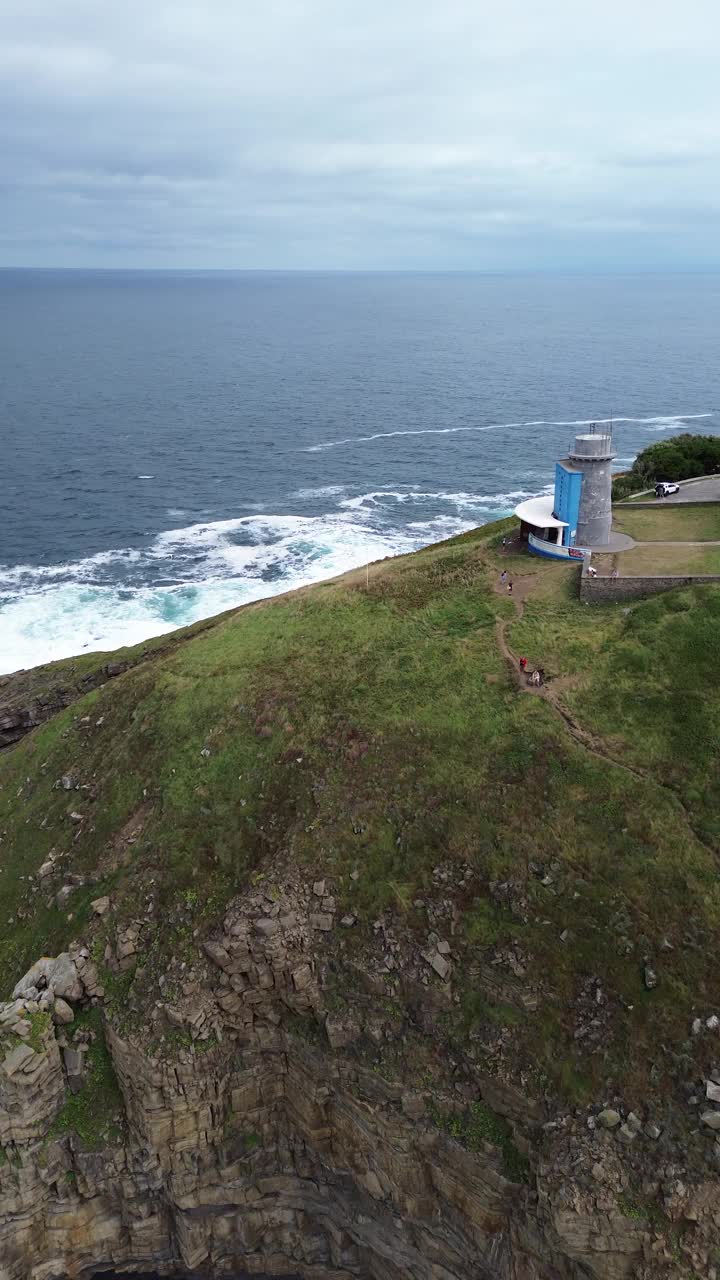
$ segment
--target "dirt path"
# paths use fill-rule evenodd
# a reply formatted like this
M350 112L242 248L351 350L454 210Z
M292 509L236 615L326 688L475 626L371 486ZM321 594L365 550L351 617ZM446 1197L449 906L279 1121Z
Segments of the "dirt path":
M681 811L687 826L695 838L714 859L718 857L717 850L707 844L695 827L689 809L673 787L658 780L655 775L627 763L611 753L604 740L582 726L563 703L559 695L562 687L568 688L576 681L575 677L565 678L561 686L560 681L554 681L552 686L544 685L540 687L529 685L519 666L519 657L511 648L507 639L508 619L498 618L496 622L496 635L498 646L510 671L514 685L520 693L539 698L549 705L562 721L569 734L578 745L594 756L634 777L661 789ZM515 610L515 620L521 620L524 614L524 605L534 580L534 575L521 579L514 579L512 597ZM496 583L495 590L498 595L507 595L506 588L500 583Z
M545 684L539 687L528 684L525 675L520 671L519 658L510 647L507 640L507 619L497 618L496 623L496 634L498 645L509 668L515 685L521 693L541 699L552 706L554 710L562 719L571 735L584 749L635 776L644 779L648 776L640 770L626 764L609 753L600 739L582 727L562 704L558 695L557 682L552 686ZM515 619L519 620L523 617L525 599L528 591L517 590L514 581L512 598L515 608ZM503 587L497 587L498 594L502 594ZM568 687L567 679L563 686Z

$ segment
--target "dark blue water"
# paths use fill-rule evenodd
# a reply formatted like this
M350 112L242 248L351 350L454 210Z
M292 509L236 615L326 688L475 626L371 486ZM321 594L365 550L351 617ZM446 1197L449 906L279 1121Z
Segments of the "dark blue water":
M519 498L544 489L578 422L614 416L619 461L679 428L720 431L720 372L716 355L720 324L720 276L506 276L0 271L0 429L3 469L0 533L0 672L80 650L132 642L252 598L318 579L381 556L406 551L511 510Z

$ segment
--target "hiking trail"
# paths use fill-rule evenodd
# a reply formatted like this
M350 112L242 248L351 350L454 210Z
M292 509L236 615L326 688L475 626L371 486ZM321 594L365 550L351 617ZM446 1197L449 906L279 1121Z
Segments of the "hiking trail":
M561 688L572 687L581 677L566 677L553 681L552 687L546 683L539 687L528 684L525 676L519 666L519 656L511 648L507 639L507 628L510 623L521 620L524 615L526 597L537 575L526 575L513 578L513 592L509 597L504 584L496 582L494 589L496 593L512 600L514 607L514 619L497 617L495 630L498 646L510 671L514 685L519 692L542 699L563 722L568 733L578 745L594 756L634 777L661 789L670 797L676 807L682 811L686 824L697 841L717 860L719 852L705 841L694 825L691 813L675 789L652 774L636 766L628 764L611 753L603 739L581 726L559 697Z

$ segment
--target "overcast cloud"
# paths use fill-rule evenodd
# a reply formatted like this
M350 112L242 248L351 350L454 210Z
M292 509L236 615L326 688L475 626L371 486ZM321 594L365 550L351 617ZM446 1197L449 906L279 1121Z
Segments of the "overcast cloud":
M712 0L354 0L0 0L0 265L315 268L693 267L720 263L720 5Z

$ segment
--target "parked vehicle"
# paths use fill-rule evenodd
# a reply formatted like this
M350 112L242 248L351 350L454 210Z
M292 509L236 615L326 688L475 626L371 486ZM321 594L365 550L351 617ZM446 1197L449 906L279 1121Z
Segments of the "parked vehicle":
M655 493L658 498L666 497L679 492L679 484L672 482L658 482L655 487Z

